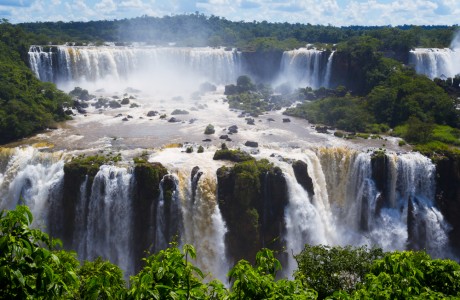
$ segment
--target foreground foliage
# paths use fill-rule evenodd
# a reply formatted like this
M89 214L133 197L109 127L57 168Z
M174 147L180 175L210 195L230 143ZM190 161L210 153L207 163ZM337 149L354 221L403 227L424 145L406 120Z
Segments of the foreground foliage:
M86 260L81 266L76 257L76 253L55 249L60 243L38 229L31 229L32 215L26 206L18 206L16 210L0 213L0 282L2 299L239 299L406 299L454 299L460 297L460 264L450 260L431 259L425 252L408 251L384 253L379 249L319 246L306 245L303 251L295 257L299 265L293 280L275 279L282 266L272 250L262 249L257 253L254 266L244 260L239 261L229 272L230 288L226 288L219 280L206 281L207 275L190 262L197 256L193 246L186 244L180 250L175 242L170 247L144 259L145 265L141 271L130 278L130 288L126 286L120 268L99 258L92 262Z

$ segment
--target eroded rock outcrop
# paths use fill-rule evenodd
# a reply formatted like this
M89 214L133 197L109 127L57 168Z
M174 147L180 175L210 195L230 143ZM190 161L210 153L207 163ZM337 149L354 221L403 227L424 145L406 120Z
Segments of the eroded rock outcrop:
M460 177L460 156L454 154L435 159L436 169L436 204L439 208L447 221L452 227L452 229L449 233L449 238L452 246L458 258L460 255Z
M262 247L280 250L285 243L279 238L283 236L284 224L284 209L288 202L287 184L281 170L265 160L251 160L239 163L232 167L222 167L217 170L219 206L223 217L227 225L228 232L226 236L226 242L230 259L235 262L240 259L253 260L257 251Z

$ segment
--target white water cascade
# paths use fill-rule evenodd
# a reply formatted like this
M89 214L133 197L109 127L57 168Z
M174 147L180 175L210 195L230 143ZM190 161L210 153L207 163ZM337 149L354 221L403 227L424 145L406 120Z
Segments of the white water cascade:
M122 168L103 165L96 175L91 190L91 195L87 197L88 190L81 194L81 203L77 204L87 208L84 214L77 216L83 218L82 222L76 222L77 230L82 235L82 239L75 239L81 260L93 260L99 256L109 260L121 267L121 269L129 274L133 274L133 258L130 254L131 244L131 233L130 228L132 217L131 190L131 180L132 176L126 168Z
M184 229L183 243L189 243L194 245L197 253L196 263L205 273L209 272L224 283L229 266L226 256L225 243L224 238L227 230L218 205L217 204L217 181L215 171L213 173L199 170L191 179L189 173L185 173L181 174L182 188L183 215Z
M29 62L32 70L40 80L54 82L61 88L72 88L77 85L85 87L104 88L120 84L149 91L155 91L166 86L177 89L182 89L193 85L193 89L205 80L218 84L224 84L233 83L240 74L241 66L240 53L234 50L228 51L222 48L190 48L138 46L134 47L106 46L95 47L89 46L85 47L69 46L53 46L45 48L38 46L32 46L29 51Z
M34 216L34 225L46 230L46 222L47 214L50 199L59 194L64 173L63 171L64 161L62 160L63 152L49 153L43 153L32 147L23 147L25 148L0 149L0 209L14 209L17 205L22 204L29 206Z
M284 162L280 165L288 182L289 202L285 212L286 224L286 236L288 252L299 253L305 243L335 245L364 245L381 247L386 251L405 249L408 245L418 249L425 249L434 257L444 257L450 255L449 245L447 235L449 228L440 212L434 205L434 181L435 167L429 159L417 153L409 153L400 155L387 154L388 168L386 176L386 191L379 191L372 177L371 154L338 148L321 148L315 153L306 150L294 158L307 162L309 175L313 181L315 195L309 195L297 181L290 166ZM291 274L296 264L291 260L286 274ZM407 210L411 200L413 204L412 212ZM384 201L381 197L384 192L388 198ZM411 224L408 218L414 219Z
M226 226L218 206L216 169L218 165L211 163L193 171L191 177L189 163L179 164L167 176L174 181L175 190L166 210L163 192L155 203L157 207L153 224L135 224L136 208L134 190L135 179L131 167L103 165L93 177L85 176L75 186L75 200L63 199L63 187L67 185L64 175L64 156L62 152L49 153L30 147L0 150L0 209L11 209L22 202L30 206L35 218L34 226L69 236L68 247L78 251L80 260L93 259L100 256L117 264L128 274L133 274L136 257L134 236L141 230L152 233L152 238L147 237L157 251L167 246L171 236L178 230L181 244L190 243L196 247L197 255L196 265L224 282L229 266L226 254L229 245L225 245ZM451 257L448 235L450 228L435 204L435 167L431 160L417 153L394 154L388 153L383 156L384 165L379 169L373 164L372 154L344 148L318 148L283 152L288 159L269 158L282 169L287 185L289 201L284 211L285 227L283 238L289 253L298 254L306 243L336 245L365 245L382 247L384 251L410 249L424 249L435 257ZM307 192L298 182L290 163L291 159L301 160L307 165L308 173L311 178L314 193ZM291 256L285 274L289 275L296 268ZM383 173L379 182L375 177L376 172ZM207 160L197 155L201 165ZM192 156L176 157L178 161Z
M436 48L417 48L410 51L409 61L411 65L413 65L417 73L425 75L432 79L437 78L451 78L460 73L460 49L452 49L446 48L442 49Z
M316 89L320 87L329 87L330 83L332 65L334 52L332 52L327 56L328 52L321 50L305 48L301 48L295 50L285 51L282 56L281 65L280 81L286 82L286 81L296 87L305 87L307 86Z

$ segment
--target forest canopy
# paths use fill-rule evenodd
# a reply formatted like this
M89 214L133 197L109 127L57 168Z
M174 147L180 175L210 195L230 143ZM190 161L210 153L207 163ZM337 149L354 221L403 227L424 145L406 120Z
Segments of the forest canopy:
M248 50L255 50L256 45L264 42L274 46L270 49L278 49L282 50L291 49L307 43L336 44L354 37L366 35L377 39L382 42L379 50L388 51L406 52L414 47L448 47L454 34L458 30L458 26L422 26L406 25L393 27L389 26L354 26L340 27L294 23L248 22L235 22L214 15L208 16L197 13L158 17L143 16L130 19L93 21L87 22L39 22L18 24L26 31L34 34L34 44L61 44L67 42L87 43L120 42L142 42L159 45L173 43L184 46L215 46L238 47Z

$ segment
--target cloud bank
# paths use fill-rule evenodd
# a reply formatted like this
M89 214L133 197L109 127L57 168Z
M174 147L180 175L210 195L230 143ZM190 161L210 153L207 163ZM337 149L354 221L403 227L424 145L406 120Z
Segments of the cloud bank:
M261 21L318 24L341 26L354 25L401 25L405 24L424 25L450 25L457 24L460 19L460 1L456 0L102 0L101 0L0 0L0 18L7 18L11 23L46 21L83 21L107 19L109 20L136 17L144 15L160 17L166 15L200 12L206 15L215 15L234 21Z

